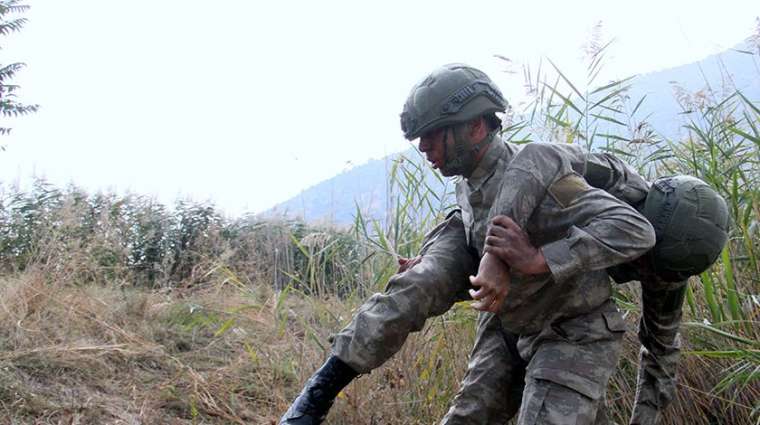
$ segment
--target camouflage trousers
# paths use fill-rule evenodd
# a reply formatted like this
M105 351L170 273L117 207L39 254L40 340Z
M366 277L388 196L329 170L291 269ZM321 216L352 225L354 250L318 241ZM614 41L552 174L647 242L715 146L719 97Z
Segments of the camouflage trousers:
M639 367L634 408L630 423L632 425L653 425L657 424L664 410L674 398L676 389L676 373L680 350L680 338L678 330L681 322L683 301L685 296L687 281L677 282L664 282L653 276L641 278L642 306L642 314L639 325L639 338L642 345L639 357Z
M449 410L441 422L442 425L477 424L504 424L518 413L517 425L547 424L606 424L605 394L608 380L615 369L621 348L625 323L613 302L609 301L592 312L551 324L537 334L526 336L513 335L503 330L500 317L490 313L482 313L479 317L477 337L469 360L467 373Z

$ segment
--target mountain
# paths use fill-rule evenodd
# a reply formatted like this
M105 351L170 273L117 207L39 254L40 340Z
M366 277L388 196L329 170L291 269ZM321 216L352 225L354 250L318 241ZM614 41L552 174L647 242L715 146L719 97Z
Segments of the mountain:
M264 217L281 216L299 218L305 221L341 225L347 225L353 222L358 207L365 216L382 219L387 209L389 188L388 177L394 162L402 158L414 164L411 168L427 169L423 163L423 158L411 148L405 151L390 155L382 159L373 159L364 164L352 168L302 191L299 195L279 204L260 215ZM426 183L437 192L445 191L439 180L433 176L432 171L428 169L426 175Z
M633 80L629 95L634 101L647 96L636 116L646 117L652 128L664 137L678 139L683 133L683 125L690 116L681 105L695 99L687 93L702 93L695 98L708 93L707 87L719 97L729 94L736 88L752 101L760 101L760 61L757 52L749 53L749 46L741 45L697 62L638 76ZM390 155L382 159L374 159L306 189L301 194L266 211L261 216L280 216L297 217L309 222L320 222L341 225L352 224L358 205L363 215L382 219L387 209L388 175L394 160L401 155L419 163L422 159L412 148L404 152ZM438 192L443 190L439 180L428 174L426 182Z
M656 72L648 73L636 77L629 92L631 99L639 99L646 94L646 98L641 108L642 116L649 115L648 121L657 132L668 138L679 138L683 133L682 126L685 118L691 118L689 114L682 114L683 109L679 104L679 100L686 100L686 94L699 92L699 95L710 95L709 90L720 99L733 93L736 88L752 101L760 101L760 53L757 47L744 43L726 51L708 57L700 61Z

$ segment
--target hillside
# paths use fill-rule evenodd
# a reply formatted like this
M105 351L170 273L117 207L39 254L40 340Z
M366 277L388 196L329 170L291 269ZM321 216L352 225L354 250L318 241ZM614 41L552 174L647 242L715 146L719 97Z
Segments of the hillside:
M682 126L685 120L694 119L695 113L684 113L679 101L689 110L687 102L699 102L701 97L713 95L722 98L734 92L734 88L738 89L752 101L760 100L760 62L757 55L749 54L746 48L738 46L734 49L725 51L717 55L710 56L698 62L638 76L635 80L630 91L631 99L638 99L646 94L646 99L642 106L643 115L649 115L648 120L654 129L667 138L678 138L683 135Z
M405 151L390 155L382 159L374 159L306 189L299 195L274 207L261 215L265 217L280 216L299 218L308 222L347 225L353 222L358 207L365 216L383 220L388 207L388 176L393 164L401 158L409 159L417 166L427 167L423 164L422 157L411 147ZM440 193L445 191L439 180L428 172L426 182L436 192Z

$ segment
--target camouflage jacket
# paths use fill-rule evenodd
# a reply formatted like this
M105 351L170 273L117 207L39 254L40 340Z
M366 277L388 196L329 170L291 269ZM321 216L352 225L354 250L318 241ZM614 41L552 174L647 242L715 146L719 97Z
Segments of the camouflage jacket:
M459 181L456 186L457 203L462 210L462 216L469 245L482 255L487 227L493 215L502 214L512 217L521 228L525 229L534 245L541 248L550 270L545 275L525 276L513 273L511 288L501 312L503 326L512 333L527 334L538 332L545 324L591 311L601 305L611 297L611 288L606 268L633 260L643 254L655 244L654 230L647 220L628 204L638 204L647 196L648 184L622 162L609 155L589 154L572 145L533 143L520 148L496 139L492 144L470 177ZM587 180L602 188L592 187Z

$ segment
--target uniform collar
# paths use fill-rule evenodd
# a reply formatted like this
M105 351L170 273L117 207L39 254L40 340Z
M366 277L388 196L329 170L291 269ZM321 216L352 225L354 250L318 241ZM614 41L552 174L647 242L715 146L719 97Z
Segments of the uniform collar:
M480 188L487 179L493 174L497 167L499 160L507 151L506 145L502 142L497 132L494 132L488 136L493 138L485 154L481 159L475 169L467 180L468 185L473 189Z

